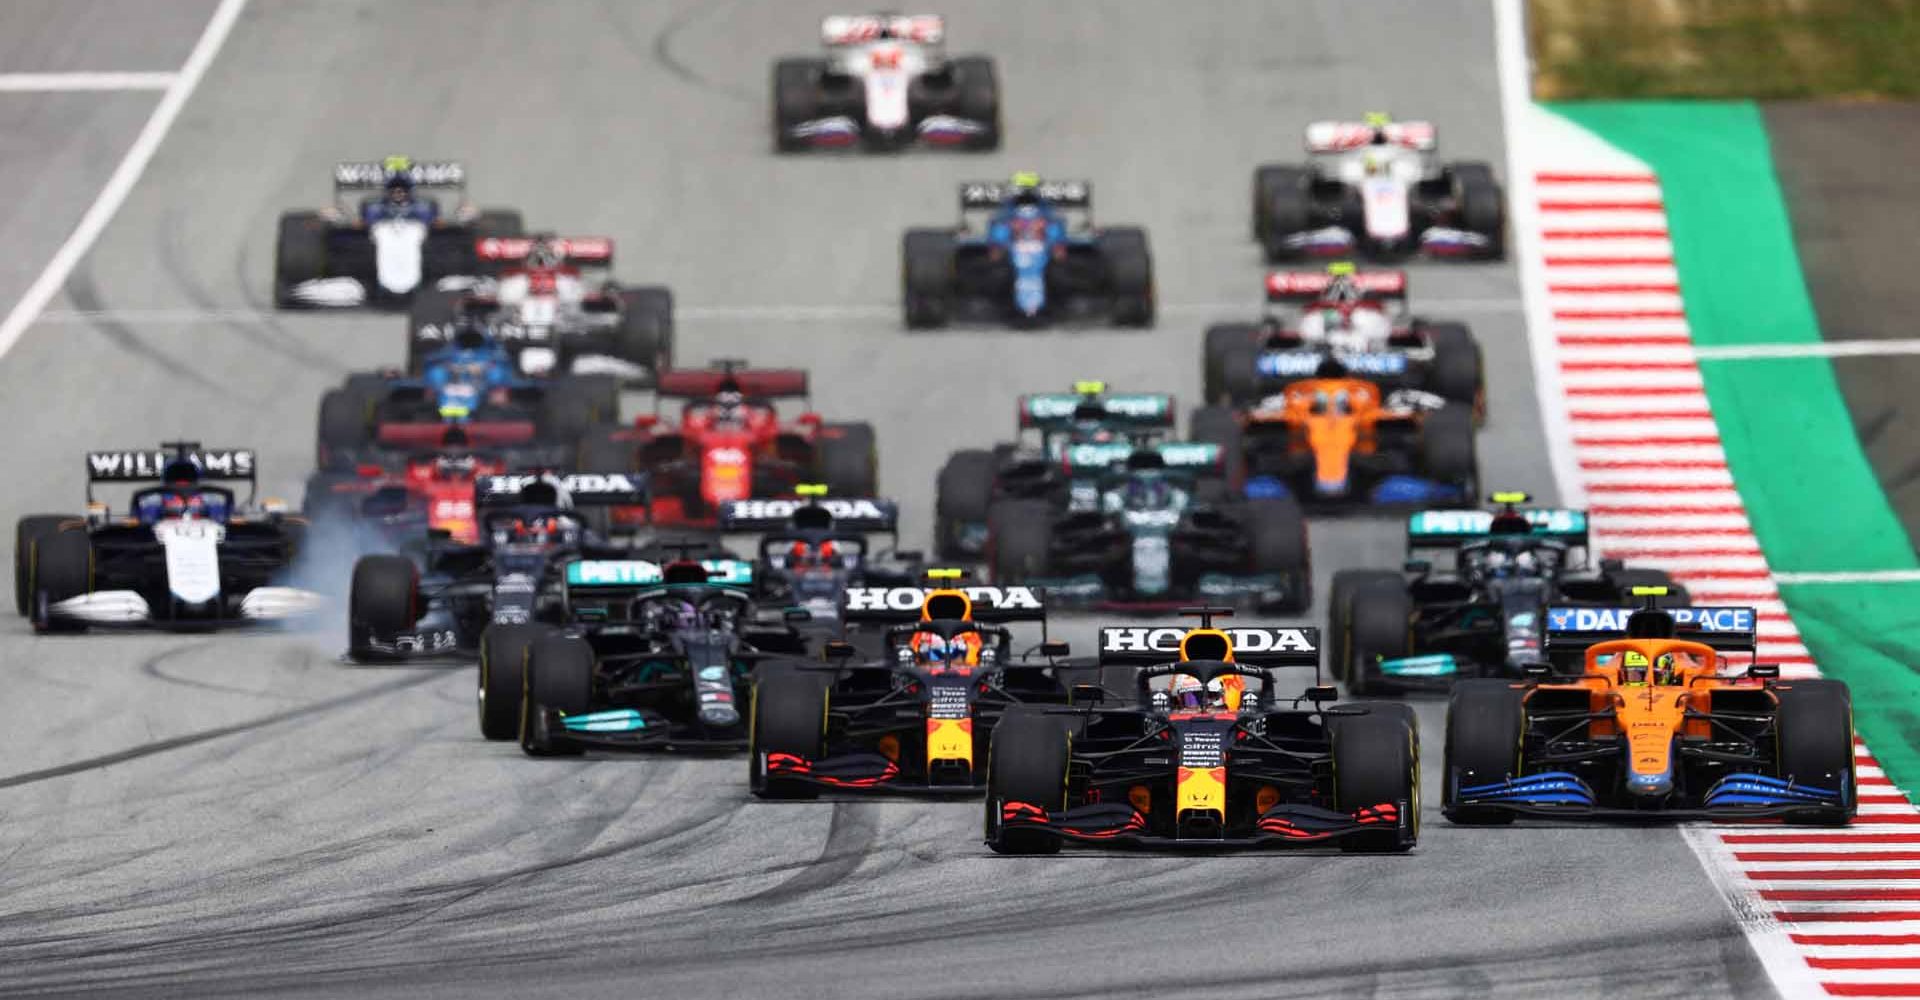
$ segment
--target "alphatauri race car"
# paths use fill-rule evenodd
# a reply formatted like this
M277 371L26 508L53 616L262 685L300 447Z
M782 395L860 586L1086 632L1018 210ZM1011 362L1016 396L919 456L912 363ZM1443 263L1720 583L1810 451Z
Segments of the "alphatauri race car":
M833 497L823 484L805 483L796 486L796 497L729 501L719 508L718 527L721 532L758 534L754 564L756 597L766 605L806 608L816 623L836 621L842 596L849 588L909 585L922 576L924 559L920 552L899 550L897 532L898 510L894 501L868 497ZM875 542L878 535L886 536L886 542Z
M896 149L915 143L972 150L991 150L999 144L1001 128L999 87L993 61L985 56L946 56L944 19L935 15L880 14L825 17L820 28L825 57L783 58L774 66L773 85L775 144L781 152L862 145L874 149Z
M458 163L415 161L407 157L388 157L383 161L338 163L334 169L335 204L317 211L290 211L280 215L275 256L274 301L280 308L402 306L421 288L430 288L440 279L477 273L476 243L483 238L521 236L523 225L519 211L477 208L465 200L466 169ZM457 204L446 206L420 189L452 190L458 194ZM362 191L374 192L354 202L347 196Z
M1253 231L1270 263L1312 255L1350 255L1357 251L1374 258L1397 258L1421 252L1436 257L1500 258L1505 253L1505 198L1488 164L1476 162L1443 163L1437 156L1436 130L1430 122L1397 122L1377 112L1358 122L1321 121L1309 124L1304 135L1309 161L1306 165L1264 165L1253 174Z
M1835 679L1781 679L1779 665L1754 663L1756 611L1749 607L1656 607L1664 587L1638 588L1639 608L1549 607L1546 656L1521 679L1471 679L1455 685L1448 708L1442 810L1454 824L1483 825L1511 822L1516 815L1583 818L1774 819L1822 826L1848 824L1856 813L1855 738L1848 685ZM1749 666L1729 661L1728 653L1745 653Z
M195 442L168 442L155 451L89 451L86 514L30 515L17 521L15 541L15 607L41 632L84 631L91 627L161 627L196 629L280 621L311 615L325 607L321 595L288 585L305 537L307 522L273 500L258 505L251 494L243 501L216 480L255 482L255 452L245 449L205 449ZM133 492L127 511L118 515L94 494L94 485L152 483Z
M1318 629L1268 626L1214 628L1222 609L1204 609L1201 627L1114 626L1101 629L1100 664L1139 667L1133 692L1111 697L1101 689L1074 688L1070 707L1015 707L1004 714L991 739L984 821L985 842L998 854L1049 854L1067 843L1131 847L1198 848L1334 846L1353 852L1404 852L1415 846L1419 833L1419 745L1413 712L1399 703L1335 705L1336 689L1318 684ZM1316 681L1297 696L1282 692L1274 672L1282 668L1312 668Z
M1091 184L1084 181L1043 181L1034 173L1019 173L1006 183L972 182L959 186L960 220L956 229L908 229L901 243L904 323L910 330L940 327L953 320L1034 326L1050 321L1087 322L1109 321L1119 327L1150 327L1155 320L1155 295L1151 254L1143 228L1093 226Z

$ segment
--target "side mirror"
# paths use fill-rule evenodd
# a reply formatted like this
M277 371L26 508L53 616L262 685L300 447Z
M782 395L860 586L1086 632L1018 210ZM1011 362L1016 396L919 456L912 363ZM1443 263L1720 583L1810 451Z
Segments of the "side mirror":
M842 640L829 640L822 646L822 655L825 660L844 660L852 658L856 655L856 650L852 643Z
M1337 688L1331 685L1318 685L1307 688L1305 695L1306 700L1318 705L1337 700L1338 696Z
M1769 680L1774 680L1780 677L1781 669L1779 664L1765 663L1755 663L1747 669L1747 676L1751 678Z
M782 613L783 620L790 624L798 624L810 622L814 619L812 613L808 608L786 608Z
M1069 655L1071 647L1068 642L1061 640L1047 640L1040 644L1040 653L1045 657L1052 659L1065 657Z
M1101 686L1094 684L1076 684L1070 689L1069 703L1074 705L1103 703L1105 699L1105 691Z
M1406 573L1423 576L1430 572L1432 567L1431 561L1426 560L1410 559L1403 562L1403 569Z

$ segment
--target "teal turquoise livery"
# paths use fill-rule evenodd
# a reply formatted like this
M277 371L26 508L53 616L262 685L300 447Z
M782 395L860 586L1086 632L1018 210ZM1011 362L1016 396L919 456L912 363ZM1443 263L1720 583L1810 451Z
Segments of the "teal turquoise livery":
M1380 672L1385 676L1408 677L1433 677L1452 676L1459 671L1453 654L1432 654L1417 656L1382 660L1379 665Z
M617 709L563 717L561 721L565 730L579 732L629 732L645 728L646 721L636 709Z
M1422 538L1461 538L1489 535L1494 517L1493 512L1469 510L1429 510L1414 513L1409 517L1408 531L1411 536ZM1586 513L1580 510L1566 509L1528 509L1517 512L1527 518L1535 536L1546 537L1569 536L1584 536L1588 530Z
M566 571L566 583L572 587L617 586L643 586L660 584L665 579L661 564L643 560L581 560L568 564ZM709 574L708 583L727 586L747 586L753 583L753 565L749 562L731 559L701 560L701 565Z

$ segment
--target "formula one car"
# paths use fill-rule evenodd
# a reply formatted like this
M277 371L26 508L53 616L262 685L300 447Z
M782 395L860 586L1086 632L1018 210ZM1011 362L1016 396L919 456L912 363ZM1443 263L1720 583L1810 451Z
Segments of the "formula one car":
M826 50L825 58L784 58L776 64L772 82L776 147L780 152L861 145L875 149L896 149L915 142L973 150L989 150L998 146L1001 132L999 88L992 60L984 56L947 57L944 48L944 18L931 15L832 15L822 21L821 37Z
M1068 448L1075 445L1151 441L1174 428L1175 399L1167 394L1111 393L1103 381L1079 381L1071 393L1030 394L1018 398L1016 423L1022 433L1019 440L997 444L990 449L965 449L952 453L937 476L935 542L940 557L955 560L981 558L987 553L989 510L998 498L1057 499L1069 488L1063 462ZM1197 460L1202 467L1212 464L1197 450L1174 450L1175 464Z
M1330 509L1355 505L1462 504L1478 494L1478 471L1473 408L1416 389L1385 392L1375 382L1348 376L1337 360L1328 358L1316 378L1294 382L1244 412L1217 406L1195 410L1189 430L1195 439L1219 445L1235 480L1243 478L1247 498L1296 497L1302 504Z
M1350 263L1333 264L1324 272L1274 272L1266 279L1267 302L1288 308L1270 311L1259 323L1217 323L1206 330L1203 367L1205 402L1245 406L1284 389L1290 382L1315 377L1329 355L1354 375L1372 379L1385 390L1422 389L1447 400L1471 406L1477 416L1484 416L1485 396L1482 351L1464 324L1424 320L1406 312L1407 278L1404 271L1357 271Z
M385 550L406 546L436 531L454 542L473 544L480 538L474 491L480 477L506 474L510 469L549 467L570 463L572 448L473 448L459 444L457 436L454 443L415 452L371 452L357 465L316 470L308 478L303 509L317 529L365 527L364 543ZM386 461L376 463L365 459L374 454ZM450 427L449 435L458 434L458 427Z
M1451 822L1468 825L1507 823L1517 815L1697 819L1778 818L1790 823L1845 825L1858 809L1850 691L1844 682L1828 679L1780 680L1778 664L1753 664L1740 673L1724 654L1755 652L1755 612L1750 608L1656 608L1662 588L1640 588L1641 608L1551 608L1547 617L1547 658L1522 681L1487 679L1463 681L1454 688L1448 711L1443 811Z
M419 378L393 373L367 373L350 376L341 388L327 391L319 408L317 460L322 468L350 466L365 457L369 449L388 451L444 447L452 439L476 446L578 445L594 426L617 418L619 383L613 376L581 375L528 380L516 372L511 352L479 328L463 328L450 345L430 355Z
M954 570L941 577L949 584L928 589L866 587L847 590L841 618L848 623L888 624L878 660L858 661L851 643L836 642L826 650L832 665L764 670L753 687L749 788L761 798L812 798L822 789L975 792L983 786L985 751L994 725L1014 705L1067 702L1067 688L1055 673L1067 644L1044 640L1026 655L1016 654L1011 633L1002 623L1045 620L1039 596L1027 588L958 587Z
M312 614L325 606L321 595L286 585L305 536L306 522L275 501L237 500L233 491L212 481L256 481L255 452L243 449L204 449L196 442L167 442L156 451L89 452L86 515L33 515L18 520L15 539L15 608L41 632L78 632L94 626L154 626L191 629L280 621ZM127 513L116 517L106 503L95 499L93 486L103 483L158 483L133 492Z
M922 553L899 550L897 536L897 506L890 500L861 497L831 497L823 483L797 485L798 499L758 499L731 501L721 505L717 525L723 533L759 533L754 570L757 597L762 603L806 608L816 623L837 620L842 595L848 588L907 585L920 578L924 569ZM874 534L890 536L884 545L874 543Z
M1361 122L1314 122L1306 128L1305 141L1310 160L1307 165L1268 165L1257 168L1253 180L1253 231L1270 263L1311 255L1347 255L1358 251L1376 258L1398 258L1418 252L1438 257L1501 258L1504 254L1505 228L1504 196L1488 164L1477 162L1442 163L1436 155L1436 129L1428 122L1396 122L1376 112Z
M1617 606L1628 601L1635 587L1667 587L1663 605L1686 605L1688 595L1661 570L1627 568L1618 560L1601 560L1597 568L1588 568L1588 521L1584 510L1520 508L1532 498L1521 492L1493 493L1497 511L1433 510L1416 512L1408 518L1407 555L1403 570L1345 569L1334 574L1329 604L1330 670L1356 696L1381 689L1445 689L1464 676L1522 676L1526 665L1541 659L1547 606ZM1451 566L1434 567L1433 558L1450 554Z
M606 237L556 237L545 235L529 238L490 238L477 241L475 253L482 275L467 281L451 279L415 295L409 314L408 372L423 375L427 358L452 342L462 326L459 319L478 320L513 354L519 373L532 376L561 372L613 374L642 383L671 363L673 343L673 298L669 288L625 285L610 279L614 242Z
M1318 633L1313 627L1211 627L1220 609L1204 609L1200 628L1130 626L1101 629L1100 663L1139 667L1135 691L1126 704L1107 704L1105 692L1075 689L1072 708L1016 708L1004 715L991 740L984 824L986 845L1001 854L1051 854L1067 842L1167 848L1336 846L1348 852L1404 852L1415 846L1419 832L1418 736L1412 710L1396 704L1333 705L1336 689L1318 684ZM1287 667L1315 667L1316 682L1297 697L1281 693L1273 671Z
M1124 442L1070 444L1063 455L1064 498L998 499L989 512L988 562L994 581L1043 587L1057 601L1115 609L1166 610L1199 598L1213 602L1250 604L1263 610L1304 610L1311 601L1311 571L1305 518L1298 502L1288 496L1249 500L1233 494L1219 473L1223 453L1217 444L1174 442L1140 445ZM1201 478L1197 471L1207 469L1215 478Z
M279 308L403 305L418 290L446 277L475 274L478 264L475 253L476 239L520 236L524 225L517 210L481 210L464 200L465 168L453 162L417 162L405 157L388 157L384 161L341 163L334 168L335 205L318 211L291 211L280 215L275 258L274 299ZM418 189L448 189L459 192L459 203L448 210ZM345 195L357 191L376 191L351 205Z
M481 726L487 739L506 738L507 706L517 707L517 733L522 750L533 756L578 754L590 749L628 751L697 746L737 747L747 740L747 723L738 708L754 670L807 655L807 641L794 627L809 617L802 609L762 611L751 598L751 565L737 560L677 560L664 564L629 559L577 561L566 566L565 587L567 622L563 629L524 629L500 636L481 663ZM514 657L515 643L524 643L524 657Z
M752 498L792 497L798 483L823 483L833 496L872 497L877 485L877 445L872 425L864 422L830 423L810 410L784 420L775 404L778 399L808 397L808 373L795 369L749 369L740 361L720 360L708 370L678 369L661 372L656 382L656 413L636 417L631 428L604 431L589 437L582 447L582 466L590 471L646 471L653 487L650 511L616 511L616 524L712 525L721 503ZM685 398L677 425L659 415L658 400Z
M575 506L645 504L645 478L637 475L515 473L476 478L474 498L478 523L477 539L466 543L436 533L419 539L409 551L360 556L353 569L348 612L348 657L361 661L380 661L422 656L462 656L485 650L488 628L560 622L568 612L563 580L567 565L581 559L616 558L627 553L589 530Z
M902 238L904 323L911 329L942 327L952 318L1028 326L1051 320L1085 321L1106 318L1117 326L1150 327L1155 319L1155 298L1152 263L1145 231L1135 227L1093 227L1091 185L1083 181L1041 181L1036 174L1020 173L1008 183L976 182L960 186L960 223L956 229L909 229ZM987 213L983 226L973 228L975 213Z

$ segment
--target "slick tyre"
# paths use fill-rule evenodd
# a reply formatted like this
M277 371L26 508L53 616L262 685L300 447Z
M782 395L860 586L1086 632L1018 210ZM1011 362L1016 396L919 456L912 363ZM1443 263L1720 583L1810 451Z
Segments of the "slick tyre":
M819 676L790 667L763 671L754 681L751 693L749 729L749 789L756 797L768 800L798 800L818 798L819 787L809 782L767 777L766 764L768 754L787 755L812 764L823 757L829 704L829 689Z
M1050 567L1053 520L1053 506L1048 500L1002 500L993 504L988 517L989 571L994 584L1003 586L1020 583L1046 575Z
M773 127L776 151L792 152L808 149L808 142L791 135L792 127L818 117L818 77L825 64L820 60L805 58L780 59L775 65L772 79L773 101Z
M1298 256L1298 252L1286 246L1283 240L1308 228L1311 216L1307 172L1302 168L1283 166L1262 166L1254 174L1252 219L1255 238L1261 243L1265 259L1273 264Z
M1454 403L1470 407L1477 423L1485 419L1483 357L1479 346L1468 329L1462 324L1448 322L1430 324L1426 330L1434 351L1434 358L1427 380L1426 389Z
M1441 409L1428 413L1423 422L1420 438L1420 453L1421 467L1427 477L1437 482L1458 487L1469 502L1478 494L1478 472L1474 414L1471 406L1450 403Z
M876 433L870 423L824 424L818 438L818 471L820 479L828 488L829 496L857 497L874 496L877 492L878 465Z
M81 520L76 516L59 514L40 514L21 517L17 522L14 549L14 585L16 600L16 613L24 617L28 616L32 608L35 588L33 560L36 547L41 541L59 532L63 525Z
M994 63L989 57L967 56L953 59L951 65L957 93L957 113L960 117L985 124L987 129L968 141L964 148L974 151L989 151L999 147L1001 140L1000 88Z
M909 330L941 328L949 322L954 288L955 241L953 235L946 230L914 229L904 233L902 247L902 289L903 321Z
M1252 324L1237 323L1211 325L1205 332L1203 363L1203 400L1208 405L1243 405L1253 400L1258 391L1257 365L1259 357L1258 328Z
M1194 410L1190 416L1190 438L1196 442L1213 444L1219 446L1221 457L1221 474L1231 494L1240 495L1245 485L1245 460L1244 431L1235 410L1229 407L1209 405Z
M276 306L280 308L298 308L304 304L293 296L294 289L303 282L327 276L327 249L328 225L316 212L291 212L280 215L276 244L274 293Z
M1443 770L1442 811L1449 821L1457 825L1503 825L1512 823L1515 814L1505 810L1459 805L1458 788L1499 782L1521 774L1521 741L1525 723L1522 690L1502 679L1476 678L1457 681L1451 691L1447 711Z
M1349 693L1356 698L1366 696L1379 681L1378 664L1380 660L1404 657L1410 653L1412 602L1410 592L1404 581L1396 578L1371 581L1353 591L1347 616L1346 642L1348 655L1345 680Z
M1098 237L1098 248L1107 270L1107 285L1112 302L1112 323L1122 327L1149 328L1155 323L1156 299L1151 255L1145 230L1133 227L1110 227Z
M663 286L622 289L617 295L621 304L620 322L615 331L615 353L622 360L645 367L652 373L671 368L674 345L674 306L672 292Z
M1405 707L1362 705L1370 710L1363 714L1330 716L1328 722L1334 777L1334 807L1339 811L1378 822L1379 828L1343 837L1338 844L1346 853L1403 853L1417 844L1420 814L1418 738Z
M28 598L31 603L43 596L47 606L94 592L95 560L90 534L83 526L73 526L44 535L33 542L30 560L33 594ZM84 631L84 625L64 623L57 627L62 631ZM55 628L52 623L37 619L35 623L47 629Z
M1253 572L1260 574L1278 574L1287 580L1285 603L1258 609L1264 612L1305 612L1311 604L1311 569L1306 517L1297 500L1288 497L1248 500L1245 506L1248 542Z
M1358 591L1371 585L1400 584L1402 575L1392 571L1347 569L1336 571L1330 583L1328 598L1328 637L1329 650L1327 660L1330 672L1336 680L1346 681L1351 660L1351 621L1354 596Z
M367 443L369 439L370 413L365 398L346 389L328 390L322 397L318 417L318 436L317 463L320 468L329 468Z
M1496 259L1504 256L1506 227L1504 195L1494 176L1490 166L1484 163L1468 162L1456 164L1452 169L1461 227L1488 238L1489 244L1482 256Z
M1779 699L1776 719L1778 776L1796 784L1840 793L1835 805L1788 815L1789 822L1842 826L1852 820L1857 810L1854 738L1849 687L1840 680L1812 679L1778 684L1774 690Z
M1044 830L1004 828L1001 821L1006 804L1018 803L1057 813L1066 810L1072 728L1069 720L1036 712L1013 711L1004 716L995 728L989 744L983 833L990 850L1003 855L1043 855L1059 853L1063 841L1056 835Z
M377 662L394 658L395 652L375 648L375 643L391 643L394 638L411 630L419 620L422 612L417 568L410 559L400 555L376 554L361 557L355 564L350 584L348 656L358 662Z
M479 726L482 737L490 741L515 740L519 731L523 685L522 674L530 649L547 631L544 627L531 625L500 625L490 624L482 632L479 643L478 681L476 694Z
M582 750L555 739L549 728L548 711L556 711L564 716L582 714L590 710L596 654L585 638L549 632L536 639L528 650L522 673L522 691L518 732L521 749L530 756L580 755Z
M976 558L984 553L973 551L962 536L969 525L987 525L997 463L994 453L983 449L969 449L954 452L942 467L936 480L935 533L936 552L942 559L955 560Z

